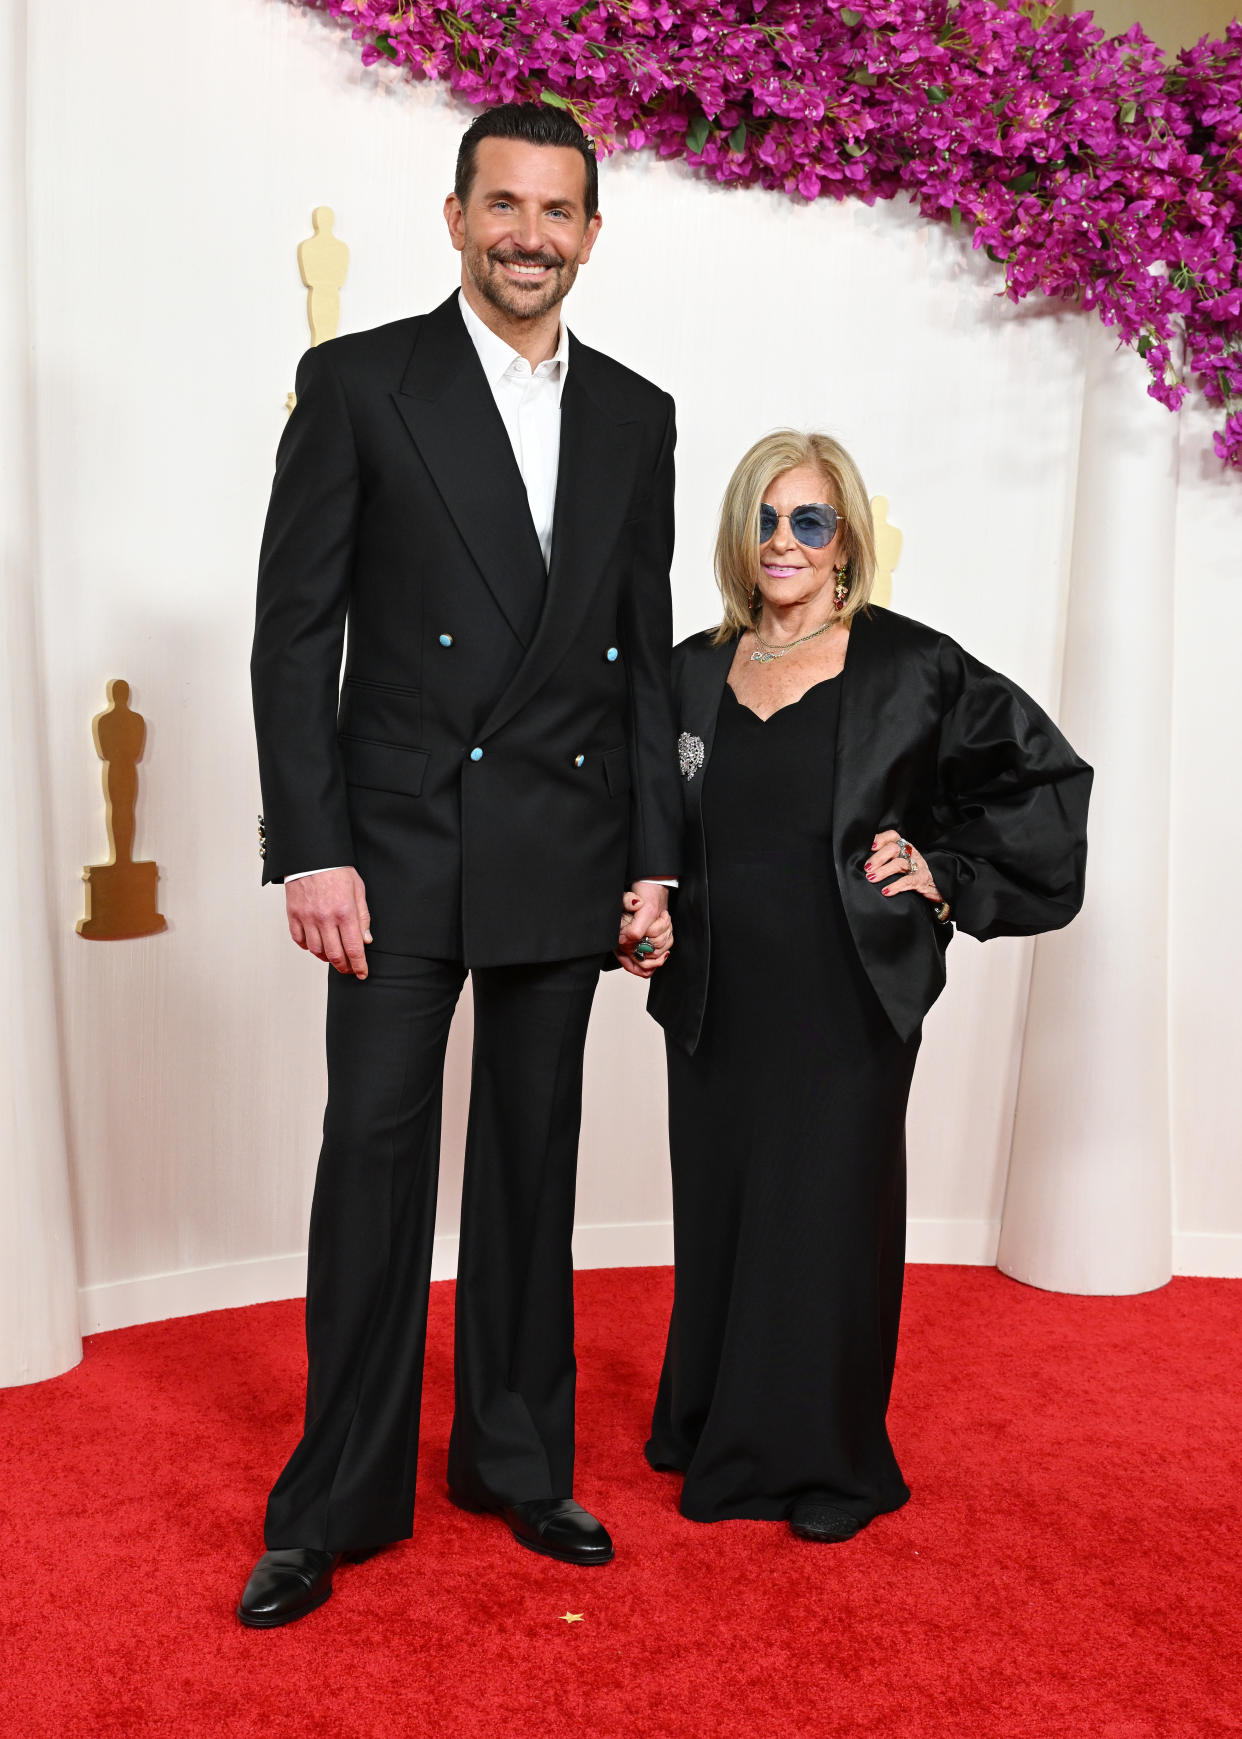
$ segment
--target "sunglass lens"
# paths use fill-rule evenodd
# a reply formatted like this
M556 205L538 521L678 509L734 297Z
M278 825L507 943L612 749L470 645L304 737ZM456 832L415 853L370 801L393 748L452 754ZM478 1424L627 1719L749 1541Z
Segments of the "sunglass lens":
M761 543L766 543L775 534L779 522L777 513L771 506L764 504L760 506L759 517L759 537Z
M823 549L832 541L837 529L838 518L834 508L826 505L799 509L791 517L791 529L795 538L807 548Z

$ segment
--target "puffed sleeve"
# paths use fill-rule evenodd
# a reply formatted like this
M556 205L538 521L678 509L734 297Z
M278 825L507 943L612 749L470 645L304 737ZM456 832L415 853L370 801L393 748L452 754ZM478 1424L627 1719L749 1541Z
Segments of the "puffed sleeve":
M1004 935L1028 935L1063 927L1077 914L1084 898L1087 812L1093 773L1041 708L1016 685L952 645L942 668L943 713L939 735L936 796L933 806L933 836L923 854L959 928L981 940Z

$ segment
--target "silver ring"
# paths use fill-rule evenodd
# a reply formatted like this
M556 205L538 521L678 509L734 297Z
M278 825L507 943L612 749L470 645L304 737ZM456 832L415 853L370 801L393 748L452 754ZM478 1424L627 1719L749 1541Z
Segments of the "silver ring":
M898 851L905 860L905 873L913 873L913 868L914 849L911 843L903 837L898 836Z

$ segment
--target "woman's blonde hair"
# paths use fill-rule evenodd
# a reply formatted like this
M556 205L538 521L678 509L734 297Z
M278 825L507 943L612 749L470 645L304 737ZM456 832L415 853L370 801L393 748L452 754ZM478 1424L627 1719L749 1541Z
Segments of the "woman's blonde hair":
M807 465L821 473L842 522L847 594L838 619L845 624L869 602L876 564L873 520L868 494L855 461L840 443L824 433L780 429L762 437L744 455L732 475L722 500L715 552L715 574L725 611L713 643L720 644L751 628L755 616L750 603L760 576L759 509L772 482L786 471Z

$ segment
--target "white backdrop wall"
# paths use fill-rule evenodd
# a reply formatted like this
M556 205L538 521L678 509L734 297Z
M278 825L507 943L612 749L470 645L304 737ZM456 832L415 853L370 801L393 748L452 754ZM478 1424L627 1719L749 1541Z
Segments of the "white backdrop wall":
M28 271L36 395L29 425L39 484L34 527L51 805L49 854L77 1272L85 1329L298 1291L322 1102L322 970L288 942L279 892L260 889L247 666L255 561L276 442L307 327L294 254L316 204L331 204L352 254L341 327L351 331L433 305L452 289L457 269L438 213L466 117L441 91L365 70L338 29L279 0L216 0L210 8L133 7L124 28L87 0L29 10ZM679 402L679 542L673 581L679 634L712 620L710 552L716 503L733 462L757 434L779 423L826 426L846 440L906 537L894 606L941 626L1057 711L1080 478L1079 448L1090 347L1109 343L1080 312L999 299L996 268L904 205L801 205L761 192L724 191L644 154L605 165L603 237L568 306L573 329L671 389ZM1171 1118L1178 1267L1242 1274L1242 1174L1237 1164L1242 1016L1231 993L1241 953L1230 882L1242 843L1234 788L1242 744L1233 667L1242 627L1242 580L1235 561L1242 482L1220 476L1204 417L1183 420L1170 593L1174 594L1170 895L1155 894L1149 922L1169 941ZM1020 1072L1032 944L957 939L950 955L950 988L928 1022L911 1115L911 1255L919 1260L995 1260ZM589 1043L577 1254L583 1263L664 1262L671 1254L660 1041L635 984L616 973L602 984ZM168 934L129 944L82 942L80 868L104 854L102 791L88 726L110 676L126 676L148 725L136 851L159 860ZM468 1071L468 1006L450 1048L437 1273L451 1273ZM1148 873L1117 850L1092 857L1093 887ZM1139 393L1130 397L1140 438L1167 442L1163 411Z

